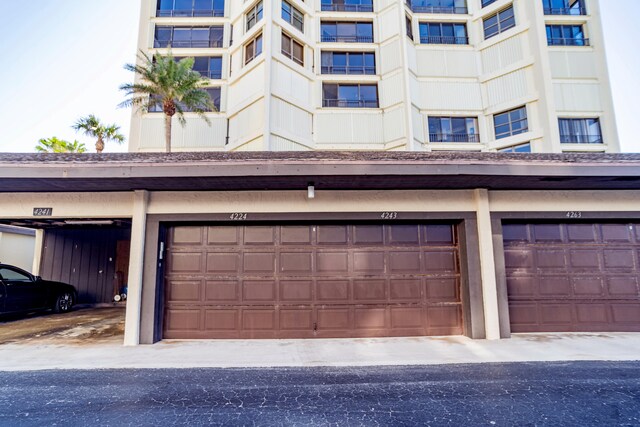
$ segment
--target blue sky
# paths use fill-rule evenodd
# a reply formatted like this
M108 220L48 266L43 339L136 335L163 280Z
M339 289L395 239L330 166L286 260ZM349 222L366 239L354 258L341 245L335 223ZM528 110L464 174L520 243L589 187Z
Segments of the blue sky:
M119 124L125 136L129 136L130 111L116 108L123 98L117 87L133 77L121 67L135 59L139 10L139 0L23 0L19 2L3 2L0 13L3 19L0 34L4 57L0 67L0 92L3 100L0 104L0 123L2 130L0 141L0 152L31 152L40 138L54 136L70 140L77 139L93 148L93 140L75 133L70 127L79 117L93 113L106 122ZM623 150L629 152L640 152L640 135L634 126L638 121L637 105L640 98L640 50L637 45L640 35L640 0L601 0L607 51L619 131ZM126 151L126 146L108 145L105 151Z

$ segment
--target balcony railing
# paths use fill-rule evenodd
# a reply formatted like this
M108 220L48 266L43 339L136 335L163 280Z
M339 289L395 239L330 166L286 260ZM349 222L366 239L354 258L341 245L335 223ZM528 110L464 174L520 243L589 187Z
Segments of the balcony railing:
M206 78L213 79L221 79L222 77L222 71L220 70L204 70L200 71L196 70L201 76Z
M373 37L371 36L342 35L321 35L321 42L333 42L356 43L373 43Z
M457 133L453 134L449 133L430 133L429 138L430 142L445 143L451 143L449 142L458 143L480 143L480 134L461 134Z
M336 108L378 108L378 100L358 100L336 99L323 99L323 107Z
M169 47L176 48L223 48L223 40L186 40L180 41L162 40L154 39L154 48L165 48Z
M406 0L407 5L413 12L418 13L443 14L468 14L468 7L443 6L431 6L425 5L415 4L410 0Z
M334 11L355 12L373 12L373 4L321 4L321 11Z
M601 135L564 135L560 134L561 143L572 144L602 144L603 140Z
M194 9L190 10L179 10L157 10L156 17L224 17L224 10L198 10Z
M420 39L421 44L441 44L462 45L468 45L469 41L468 37L441 36L421 36Z
M321 74L333 74L346 75L350 74L357 75L375 75L376 71L374 66L321 66Z
M551 46L590 46L590 42L588 38L548 38L548 45Z
M586 15L586 7L573 7L571 8L544 8L544 15L573 15L575 16Z

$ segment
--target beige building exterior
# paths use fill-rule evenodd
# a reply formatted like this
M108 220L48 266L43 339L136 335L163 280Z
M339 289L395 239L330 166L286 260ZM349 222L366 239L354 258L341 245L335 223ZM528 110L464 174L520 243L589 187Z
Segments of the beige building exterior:
M209 11L176 9L177 2L165 0L142 0L139 48L148 54L165 53L170 44L176 57L195 56L202 64L196 67L209 78L220 110L210 114L211 127L192 113L187 115L187 127L173 126L174 151L304 151L311 150L494 151L551 152L619 152L619 147L604 47L598 0L579 0L559 9L557 0L413 0L362 0L349 2L312 0L213 1ZM162 113L134 114L130 139L131 152L151 152L164 150ZM260 44L259 53L254 55L253 44Z

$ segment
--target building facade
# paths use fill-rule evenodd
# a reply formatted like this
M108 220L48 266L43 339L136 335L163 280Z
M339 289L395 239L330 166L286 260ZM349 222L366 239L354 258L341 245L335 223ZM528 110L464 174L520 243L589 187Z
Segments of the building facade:
M219 112L210 113L211 127L194 114L187 113L187 127L173 126L173 151L407 150L416 151L617 152L619 148L602 35L598 0L259 0L249 1L199 0L142 0L139 49L150 54L165 53L170 45L175 57L195 56L195 69L210 80L210 93ZM163 114L159 111L133 115L130 152L163 151Z

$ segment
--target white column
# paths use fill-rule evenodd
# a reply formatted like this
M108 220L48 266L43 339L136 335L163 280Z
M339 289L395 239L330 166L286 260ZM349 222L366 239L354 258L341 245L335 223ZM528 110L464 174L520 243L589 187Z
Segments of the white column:
M36 276L40 274L42 255L43 251L44 239L44 230L37 228L35 236L34 253L33 255L32 274Z
M476 208L478 232L483 299L486 339L491 340L497 340L501 338L500 331L497 286L491 220L488 189L477 189L474 193Z
M141 190L137 190L134 194L132 223L131 236L131 244L128 283L125 326L124 345L129 346L139 345L140 341L141 309L142 305L142 291L144 264L144 257L147 209L149 196L147 191Z

